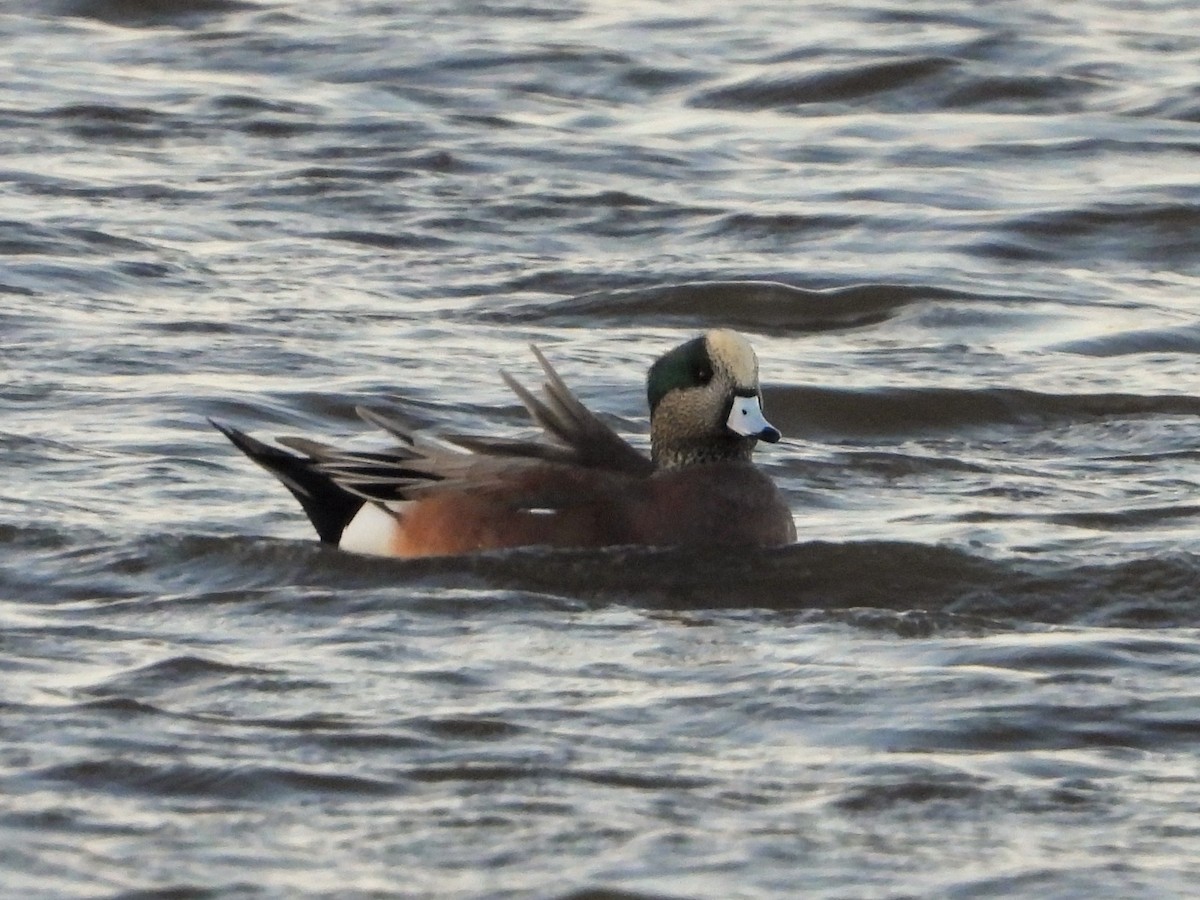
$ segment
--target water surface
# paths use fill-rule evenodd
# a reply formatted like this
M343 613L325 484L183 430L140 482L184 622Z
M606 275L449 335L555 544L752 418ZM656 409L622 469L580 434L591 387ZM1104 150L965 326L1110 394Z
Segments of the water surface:
M1200 16L1189 3L943 4L392 3L67 0L0 14L6 65L0 74L0 657L0 885L20 897L1184 897L1200 882L1197 769L1200 584L1196 363L1200 345ZM496 371L536 381L535 342L591 406L644 443L644 369L661 350L716 325L742 329L758 347L769 415L790 439L759 454L795 510L799 543L762 554L522 551L464 560L401 562L358 558L319 548L291 497L206 425L212 415L265 435L299 433L372 446L354 404L398 395L419 425L525 434L525 414Z

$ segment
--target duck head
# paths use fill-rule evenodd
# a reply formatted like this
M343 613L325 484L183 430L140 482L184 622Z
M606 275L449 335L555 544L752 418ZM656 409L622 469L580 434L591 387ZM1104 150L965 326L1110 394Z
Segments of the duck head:
M667 352L652 365L647 378L647 396L650 409L652 458L659 468L673 468L723 460L748 461L758 441L777 442L781 433L764 418L756 355L747 340L733 330L714 329Z

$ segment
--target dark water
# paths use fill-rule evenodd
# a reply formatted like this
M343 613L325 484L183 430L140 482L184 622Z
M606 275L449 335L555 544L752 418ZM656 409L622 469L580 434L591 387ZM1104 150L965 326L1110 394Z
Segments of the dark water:
M1193 3L464 3L62 0L0 10L0 783L0 895L16 897L837 897L1168 897L1200 891L1200 398L1200 16ZM759 348L770 416L792 440L760 455L791 501L801 541L777 552L723 557L670 552L543 553L407 563L356 558L319 549L293 500L204 423L212 415L265 434L304 433L370 444L353 404L399 393L420 423L517 433L526 425L495 370L537 378L527 344L537 342L584 398L624 430L645 432L642 373L657 352L706 327L739 327Z

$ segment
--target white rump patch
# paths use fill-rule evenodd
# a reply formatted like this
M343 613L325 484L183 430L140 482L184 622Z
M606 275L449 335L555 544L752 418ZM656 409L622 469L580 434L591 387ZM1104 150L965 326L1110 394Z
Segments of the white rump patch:
M339 542L339 549L349 552L369 555L394 556L393 542L400 525L394 516L372 503L365 503L344 530Z

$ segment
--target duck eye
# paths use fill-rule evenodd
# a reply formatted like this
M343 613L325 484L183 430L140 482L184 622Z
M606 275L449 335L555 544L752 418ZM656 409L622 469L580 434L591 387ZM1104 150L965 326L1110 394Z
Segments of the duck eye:
M709 383L713 376L713 371L711 367L707 365L702 364L696 366L693 371L693 380L700 385L705 385Z

